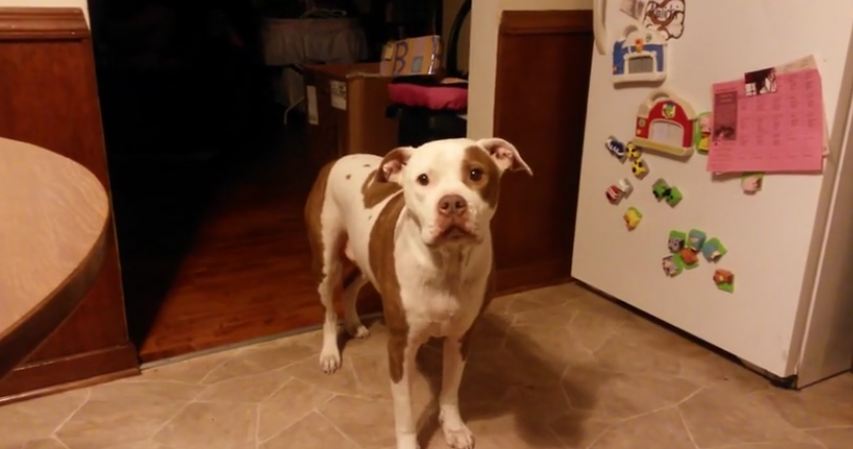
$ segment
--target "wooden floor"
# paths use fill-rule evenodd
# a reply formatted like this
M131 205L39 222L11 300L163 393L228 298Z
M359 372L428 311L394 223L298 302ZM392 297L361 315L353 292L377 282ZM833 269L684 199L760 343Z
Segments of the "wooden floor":
M302 216L303 204L314 175L308 166L304 143L300 132L284 132L279 140L261 148L246 148L214 161L165 163L161 160L146 169L137 163L128 163L121 175L117 211L130 330L144 362L319 324L323 314L310 273L308 247ZM368 299L359 308L376 310L376 303Z

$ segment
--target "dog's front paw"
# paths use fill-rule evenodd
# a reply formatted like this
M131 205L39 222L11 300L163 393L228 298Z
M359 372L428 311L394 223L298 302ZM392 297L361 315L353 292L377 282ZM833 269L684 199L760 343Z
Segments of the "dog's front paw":
M461 427L451 428L447 425L443 425L442 428L446 442L449 446L455 449L474 449L474 437L471 431L463 423Z
M328 349L324 348L321 352L319 360L320 366L324 373L328 374L332 374L339 368L341 364L341 360L340 351L336 348L332 349Z

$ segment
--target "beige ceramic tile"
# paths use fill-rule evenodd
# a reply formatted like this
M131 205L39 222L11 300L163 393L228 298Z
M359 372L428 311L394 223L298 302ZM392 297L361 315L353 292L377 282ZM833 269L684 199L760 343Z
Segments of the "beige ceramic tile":
M292 425L332 398L333 394L327 391L297 379L292 379L285 384L273 395L261 403L259 409L260 416L259 421L258 438L262 441L268 440L286 428Z
M199 395L199 400L206 401L254 402L259 402L270 396L291 377L283 370L279 369L258 374L239 377L221 381L210 385Z
M602 420L592 417L588 414L579 412L569 412L557 416L556 418L551 420L549 427L566 449L586 449L603 435L605 432L616 424L614 421Z
M776 443L809 442L812 440L806 434L791 427L774 408L757 393L747 395L715 387L701 391L680 406L685 421L697 444L701 447L710 447L748 443Z
M288 336L279 341L269 342L255 347L251 347L240 350L229 360L218 366L203 378L203 383L208 384L216 383L225 380L248 375L262 373L266 371L285 367L318 355L320 346L311 346L306 342L297 340L292 342L287 341Z
M153 401L143 404L114 400L107 401L93 400L85 404L61 429L56 435L71 449L104 449L120 443L141 441L149 438L173 416L184 404L172 401Z
M561 385L574 409L589 412L599 418L620 419L628 418L680 403L699 391L701 387L684 379L652 375L634 375L602 371L581 367L576 367L567 371Z
M44 439L34 440L27 443L23 446L23 449L67 449L67 447L58 440L54 438L48 438Z
M343 435L329 422L318 413L313 412L275 437L259 446L260 449L306 449L311 448L322 449L362 449Z
M148 439L180 409L196 397L201 390L200 386L171 381L130 381L124 380L92 387L91 398L56 434L71 449L90 449L105 448L123 442L133 442Z
M846 373L799 391L782 390L777 388L769 389L762 394L775 407L789 423L798 428L811 428L837 426L853 426L853 373Z
M361 394L356 377L351 364L348 360L344 360L342 366L334 374L324 374L320 368L317 357L311 357L286 368L285 372L290 375L307 383L312 384L322 389L338 394L358 395Z
M391 445L395 443L393 406L390 400L363 399L346 396L337 396L321 407L320 412L338 429L358 444L365 448L380 447Z
M853 427L847 427L845 428L825 429L808 431L808 433L822 444L827 449L848 449L853 447Z
M173 381L197 384L214 369L228 360L235 356L235 351L224 351L192 358L143 370L142 375L131 379L150 381L152 380Z
M638 447L638 442L653 441L654 449L696 449L688 433L683 424L676 408L669 408L616 424L603 433L589 448L594 449L634 449Z
M19 449L26 442L31 440L47 438L78 409L85 403L89 394L89 390L83 389L11 404L0 408L0 449Z
M247 446L254 444L256 431L255 427L257 420L257 406L253 404L221 402L223 403L192 403L185 408L154 436L154 440L167 446L184 449L230 449Z
M562 329L566 327L572 320L577 310L563 303L543 307L516 313L513 325L519 326L528 325Z

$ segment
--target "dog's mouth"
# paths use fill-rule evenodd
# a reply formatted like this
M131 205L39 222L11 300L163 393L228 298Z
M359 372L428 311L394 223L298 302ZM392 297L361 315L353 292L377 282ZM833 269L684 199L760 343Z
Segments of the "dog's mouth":
M452 223L439 230L432 240L432 245L451 244L460 244L473 243L478 241L478 238L475 232L465 225L457 223Z

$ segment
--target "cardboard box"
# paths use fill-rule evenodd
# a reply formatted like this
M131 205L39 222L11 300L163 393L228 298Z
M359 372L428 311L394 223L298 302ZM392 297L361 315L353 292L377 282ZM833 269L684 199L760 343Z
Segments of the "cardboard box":
M379 75L379 62L358 64L335 64L306 66L305 73L308 138L308 144L312 159L318 165L347 154L364 153L383 155L398 145L398 122L396 118L386 118L386 110L390 104L387 87L392 78Z
M435 75L441 70L442 48L440 36L435 35L407 39L391 42L384 46L380 68L380 73L386 76L414 76Z

